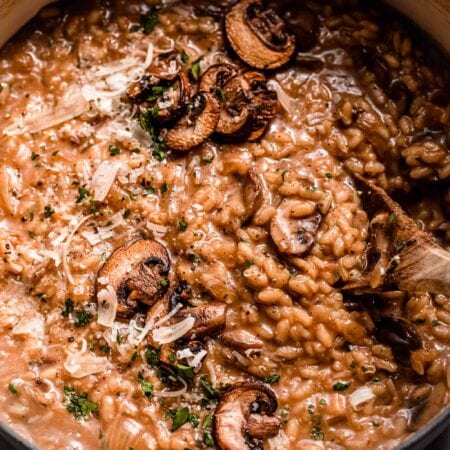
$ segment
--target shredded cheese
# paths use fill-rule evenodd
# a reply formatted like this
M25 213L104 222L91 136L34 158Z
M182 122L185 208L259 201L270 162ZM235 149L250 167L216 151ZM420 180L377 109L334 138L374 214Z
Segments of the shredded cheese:
M172 325L167 326L158 328L153 331L152 335L154 340L160 344L166 344L175 341L185 335L189 330L193 328L195 321L194 317L189 316L182 320Z

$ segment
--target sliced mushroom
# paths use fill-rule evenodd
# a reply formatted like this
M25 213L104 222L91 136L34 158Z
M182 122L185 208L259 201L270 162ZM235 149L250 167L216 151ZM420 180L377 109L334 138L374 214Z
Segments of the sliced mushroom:
M286 199L279 206L275 215L271 222L270 234L278 249L282 253L299 256L304 255L310 251L314 243L315 237L323 217L319 212L315 212L305 217L297 218L290 216L290 200Z
M195 321L193 327L184 337L188 339L192 339L194 338L198 339L206 336L215 334L225 327L226 321L226 314L227 306L224 304L210 304L207 305L183 309L174 316L172 323L178 322L189 316L194 317Z
M263 348L264 343L258 338L251 333L241 329L239 330L227 331L221 334L221 340L224 345L234 348L238 350L247 350L251 349L258 350Z
M203 75L200 81L199 87L199 91L209 92L217 94L220 100L221 94L220 90L222 90L228 80L237 74L237 70L236 67L230 64L222 63L224 64L217 64L210 66L207 70Z
M190 97L190 84L187 75L181 72L172 79L168 80L160 79L152 75L147 75L134 85L128 89L128 95L133 102L140 104L141 111L145 111L151 115L151 119L158 125L168 124L178 119L184 112L188 104Z
M188 113L171 129L167 133L165 140L166 146L170 149L178 151L187 151L199 145L207 139L214 131L219 120L220 107L218 102L213 94L204 92L198 92L193 99L191 108L188 108Z
M410 365L410 353L421 348L422 344L420 337L413 324L405 319L398 317L392 317L384 316L376 323L375 336L378 341L383 344L391 347L392 351L397 362L405 366Z
M254 382L241 382L232 386L222 397L214 415L214 434L217 445L222 450L242 450L253 446L256 440L271 437L278 433L280 426L280 420L273 416L277 408L277 399L272 389L262 383Z
M139 301L149 305L153 305L164 293L167 289L167 277L170 270L170 260L167 250L156 241L140 239L127 244L114 251L99 271L97 275L97 291L100 278L101 284L111 286L115 290L118 302L117 316L126 317L135 314Z
M242 139L253 141L261 137L276 113L277 105L277 97L275 92L268 89L265 76L259 72L251 71L247 71L231 78L224 86L222 90L222 105L219 122L216 128L216 132L225 138Z
M246 211L243 220L244 223L253 217L257 211L261 208L264 201L264 192L263 185L259 176L254 168L251 168L248 173L248 177L243 187L243 199Z
M251 66L260 69L273 69L281 66L288 62L295 50L295 37L287 32L285 22L271 9L263 7L261 0L242 0L235 5L227 15L225 23L227 37L233 49L242 60Z

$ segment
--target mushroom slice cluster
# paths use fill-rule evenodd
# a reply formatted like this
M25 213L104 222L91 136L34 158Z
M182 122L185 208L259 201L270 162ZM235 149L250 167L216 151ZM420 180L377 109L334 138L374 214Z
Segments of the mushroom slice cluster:
M241 382L232 386L222 397L214 415L214 434L217 445L222 450L241 450L254 447L258 440L265 439L276 435L280 427L280 420L274 414L278 406L276 396L272 389L262 383L254 382Z
M146 73L142 78L128 87L127 92L130 101L139 105L141 112L147 111L151 116L153 122L158 125L164 125L175 121L182 115L190 99L191 91L189 80L186 74L180 70L178 59L178 53L174 51L160 56L152 65L147 68Z
M262 73L254 71L245 71L230 78L223 86L220 91L221 108L220 113L220 117L216 129L217 134L226 139L245 139L249 141L254 141L260 138L266 130L270 122L275 117L277 106L277 97L275 92L268 89L265 76Z
M214 95L208 92L204 92L200 91L193 97L192 102L187 109L187 113L176 123L174 127L168 130L165 139L165 144L170 149L178 151L187 151L199 145L207 139L214 131L219 121L220 107L218 101Z
M227 37L233 49L243 61L254 68L263 69L275 69L287 63L295 50L295 37L287 32L285 23L271 8L265 8L260 0L242 0L236 4L226 16L225 24Z
M111 286L115 291L118 303L117 314L121 317L130 317L137 311L139 301L151 306L163 295L167 288L168 283L163 281L169 275L170 267L170 260L167 250L160 244L153 240L139 239L116 249L97 273L97 293L100 279L101 284Z
M270 230L271 236L279 251L286 254L300 256L304 255L310 251L315 241L315 237L322 220L322 216L318 210L307 216L299 218L291 217L291 201L286 199L281 202L271 223Z

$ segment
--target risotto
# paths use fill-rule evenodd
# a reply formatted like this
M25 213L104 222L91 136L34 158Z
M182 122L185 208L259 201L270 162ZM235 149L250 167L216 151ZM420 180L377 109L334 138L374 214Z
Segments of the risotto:
M258 0L190 2L108 0L49 5L0 51L0 419L42 449L303 449L391 449L436 415L450 401L450 303L444 293L413 292L378 284L363 293L347 288L363 278L371 264L372 217L354 181L360 176L386 191L444 249L449 245L450 181L448 59L410 24L377 3L334 0L261 4ZM397 218L393 213L385 220L395 227Z

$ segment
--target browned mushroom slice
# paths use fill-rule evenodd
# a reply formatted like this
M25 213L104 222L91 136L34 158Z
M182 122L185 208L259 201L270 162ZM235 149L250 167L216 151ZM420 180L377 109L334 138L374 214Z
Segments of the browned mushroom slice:
M189 316L193 317L195 321L192 329L183 337L189 339L197 338L198 339L218 332L225 327L226 321L226 314L227 306L224 304L211 304L197 307L183 309L174 316L172 323L178 322Z
M222 90L222 103L220 113L220 117L216 128L216 132L225 137L241 137L250 132L251 111L249 105L248 93L251 87L245 77L239 75L230 79L224 86Z
M253 67L261 69L273 69L281 66L288 62L295 49L295 37L287 33L284 21L271 9L263 7L260 0L242 0L233 7L226 17L226 31L227 37L232 47L241 59L248 64Z
M263 135L270 121L276 115L277 101L276 92L268 90L265 76L261 73L253 71L247 71L243 73L235 76L227 82L221 92L223 97L219 123L216 128L216 132L224 137L233 138L244 138L251 141L256 140Z
M254 168L251 168L248 173L248 177L246 182L243 187L243 196L244 204L246 209L245 214L243 218L243 222L247 221L254 216L256 212L260 209L264 201L264 197L263 186L260 177Z
M181 73L173 79L168 81L149 76L147 85L141 91L138 96L132 97L129 95L139 88L129 87L128 94L132 100L137 98L140 105L141 112L145 112L151 116L152 121L158 125L168 124L178 119L184 112L188 104L190 97L190 84L186 73Z
M301 218L290 217L290 201L285 198L280 205L271 223L270 234L278 249L282 253L300 256L306 254L313 246L316 234L322 220L322 216L318 211L312 214Z
M251 349L258 350L263 348L263 341L262 341L252 334L244 330L234 330L230 331L227 331L221 334L221 340L224 345L241 350L247 350Z
M193 99L191 108L187 114L171 129L167 133L165 140L166 146L170 149L178 151L187 151L198 146L208 138L213 132L216 127L219 120L219 115L220 109L218 101L213 94L199 91Z
M216 64L209 67L202 77L199 86L199 91L210 92L215 93L220 99L222 95L221 91L228 80L237 74L237 69L233 65L224 63L222 64Z
M166 278L170 270L170 260L167 250L156 241L140 239L127 244L114 251L99 271L97 275L97 293L99 284L111 286L116 293L118 304L117 314L122 317L128 317L135 312L139 301L152 306L166 290L167 286Z
M254 382L242 382L232 386L222 397L214 415L214 436L218 447L222 450L243 450L251 447L256 439L264 439L276 435L280 427L280 420L273 416L277 408L277 399L272 389L262 383Z

